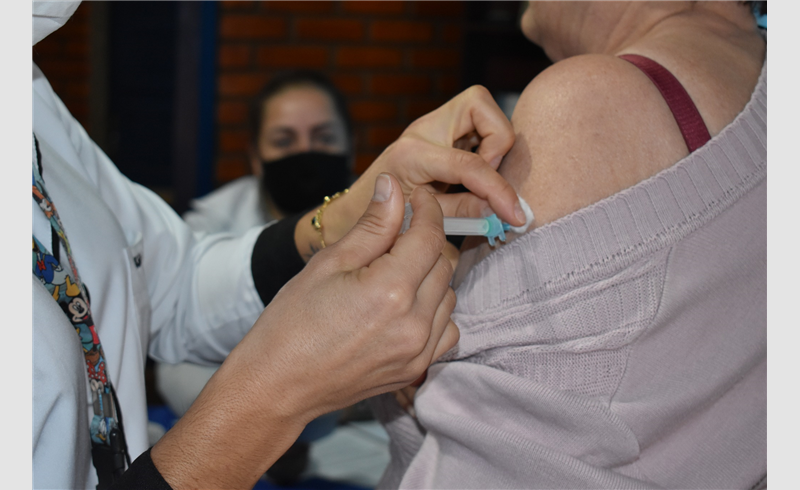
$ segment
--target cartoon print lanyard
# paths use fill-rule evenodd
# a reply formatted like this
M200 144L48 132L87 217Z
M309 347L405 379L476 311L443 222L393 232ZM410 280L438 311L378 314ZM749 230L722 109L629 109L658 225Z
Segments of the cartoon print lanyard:
M105 488L124 472L126 462L131 465L122 428L122 419L115 392L106 372L106 360L91 314L88 295L80 279L71 254L71 248L57 211L45 187L41 174L41 155L35 134L33 138L34 150L32 191L34 199L49 221L53 234L55 257L34 235L32 249L33 273L44 285L69 319L81 341L92 395L93 417L90 426L90 433L92 444L92 456L100 482L97 488ZM64 247L72 273L64 269L57 257L59 242Z

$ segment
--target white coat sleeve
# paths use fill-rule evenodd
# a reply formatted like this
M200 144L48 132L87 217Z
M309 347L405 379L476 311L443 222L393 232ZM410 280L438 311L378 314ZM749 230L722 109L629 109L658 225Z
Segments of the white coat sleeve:
M188 361L202 364L219 363L253 325L264 306L255 288L251 272L251 254L261 229L255 228L240 236L214 235L198 240L180 216L158 195L124 176L71 115L58 97L52 92L53 110L58 112L62 123L87 177L116 218L130 242L142 241L142 260L151 310L149 354L157 360L168 362Z

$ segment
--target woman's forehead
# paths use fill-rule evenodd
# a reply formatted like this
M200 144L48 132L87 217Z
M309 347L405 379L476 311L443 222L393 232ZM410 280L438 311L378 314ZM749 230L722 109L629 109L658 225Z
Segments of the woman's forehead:
M294 121L301 122L308 122L312 120L340 123L340 118L336 112L332 99L327 93L313 86L297 86L282 90L264 102L262 117L263 122L270 125L281 122L285 123Z

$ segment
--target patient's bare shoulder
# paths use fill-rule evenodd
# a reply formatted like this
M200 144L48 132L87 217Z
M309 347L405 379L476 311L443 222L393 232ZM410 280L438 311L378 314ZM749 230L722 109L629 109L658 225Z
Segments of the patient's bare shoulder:
M501 165L500 172L530 204L536 216L535 226L541 226L631 186L673 164L688 154L684 141L669 109L658 91L644 74L628 62L607 55L584 55L570 58L555 64L536 77L523 92L511 120L518 138Z

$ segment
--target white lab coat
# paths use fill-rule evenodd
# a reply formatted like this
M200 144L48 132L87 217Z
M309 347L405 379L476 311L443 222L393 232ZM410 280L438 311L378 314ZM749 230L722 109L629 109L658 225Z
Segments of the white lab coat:
M191 209L185 212L183 217L187 224L196 232L201 234L220 233L224 232L238 234L242 233L255 226L263 225L274 220L274 216L267 214L260 204L260 192L258 178L251 175L237 179L202 197L191 201Z
M273 223L274 217L264 212L260 204L260 192L258 178L250 175L235 180L202 197L191 201L191 208L183 214L183 219L199 237L215 233L230 233L239 235L255 227ZM187 411L205 385L217 370L218 366L202 366L187 362L178 364L157 363L155 369L156 389L171 410L179 417Z
M190 361L203 364L220 363L252 325L264 307L254 287L249 260L260 228L253 229L237 238L229 235L207 237L199 242L184 221L157 195L124 177L67 110L37 66L33 70L33 131L39 141L43 165L43 178L66 231L81 280L89 287L92 315L107 358L107 372L118 393L130 453L133 460L148 447L144 373L146 355L167 362ZM34 488L94 488L98 479L91 462L89 431L91 399L81 345L72 325L44 286L32 274L33 334L33 477ZM49 248L52 240L49 222L33 200L32 221L33 234ZM34 44L43 37L37 29L37 18L34 14ZM66 253L62 247L62 263L67 266Z

